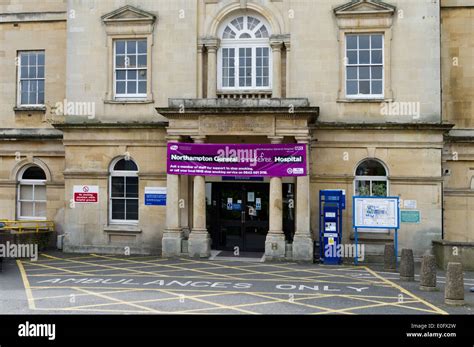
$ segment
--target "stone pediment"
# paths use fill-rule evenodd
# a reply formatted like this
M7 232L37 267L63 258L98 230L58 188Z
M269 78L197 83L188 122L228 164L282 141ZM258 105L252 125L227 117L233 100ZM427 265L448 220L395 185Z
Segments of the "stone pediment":
M339 6L334 9L334 13L338 16L368 15L373 14L373 15L382 14L386 14L393 15L396 9L395 6L390 5L386 3L380 1L366 0L361 0L359 1L352 1L343 5Z
M147 23L152 23L156 20L156 16L153 14L137 8L129 5L127 5L107 14L106 14L101 17L103 22L107 24L111 23L138 22Z

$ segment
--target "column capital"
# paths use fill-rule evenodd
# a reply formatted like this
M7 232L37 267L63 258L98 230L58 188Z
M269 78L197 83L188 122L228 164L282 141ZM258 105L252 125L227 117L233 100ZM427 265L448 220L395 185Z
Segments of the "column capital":
M311 136L295 136L295 140L296 140L298 144L299 143L307 144L311 142Z
M197 135L195 136L190 136L194 143L205 143L207 139L208 138L204 135Z
M178 142L182 141L182 136L178 135L166 135L165 138L167 141L168 142Z
M282 142L284 138L283 136L268 136L269 140L270 140L271 144L278 144L282 143Z
M273 39L275 40L270 39L270 45L272 49L272 51L281 51L281 50L283 46L283 41L280 39Z
M197 48L198 53L202 53L205 45L203 43L199 42L198 41Z
M216 51L218 48L220 44L220 39L216 37L206 37L198 40L198 44L201 44L206 47L208 51Z

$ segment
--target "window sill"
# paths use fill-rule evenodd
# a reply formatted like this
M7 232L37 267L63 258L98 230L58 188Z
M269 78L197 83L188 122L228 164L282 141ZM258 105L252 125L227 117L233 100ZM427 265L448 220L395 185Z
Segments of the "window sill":
M103 227L103 231L109 233L113 233L132 234L137 234L142 232L142 229L137 226L139 225L125 224L112 224L104 226Z
M123 104L121 105L128 104L150 104L154 103L154 100L148 99L135 99L137 100L131 99L117 99L115 100L104 100L104 104Z
M16 112L33 112L31 111L38 112L46 112L46 106L16 106L12 109Z
M394 99L375 98L369 98L365 99L361 98L353 98L355 99L348 98L344 98L342 99L337 99L336 102L339 103L377 103L392 102L393 100Z

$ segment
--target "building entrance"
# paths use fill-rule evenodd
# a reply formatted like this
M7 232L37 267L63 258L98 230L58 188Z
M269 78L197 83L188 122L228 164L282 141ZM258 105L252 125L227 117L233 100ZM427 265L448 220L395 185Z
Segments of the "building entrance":
M235 250L235 247L239 247L239 251L244 251L259 252L264 251L266 235L269 227L269 184L259 183L212 183L211 202L207 204L208 208L208 218L209 224L208 229L211 234L213 248L223 250Z

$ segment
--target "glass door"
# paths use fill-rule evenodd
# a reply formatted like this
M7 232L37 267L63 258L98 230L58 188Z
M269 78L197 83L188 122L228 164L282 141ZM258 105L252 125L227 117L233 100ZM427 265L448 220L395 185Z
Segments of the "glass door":
M264 251L265 243L265 238L268 231L269 223L269 184L243 184L237 183L212 183L212 202L208 208L208 218L210 218L210 230L214 248L234 251L236 246L241 251Z

